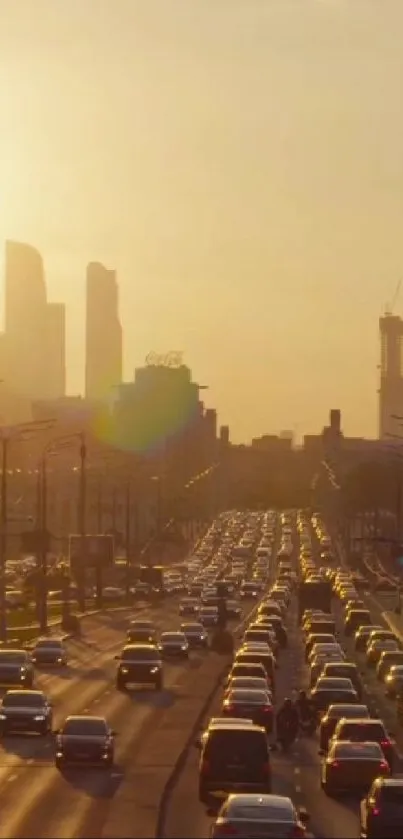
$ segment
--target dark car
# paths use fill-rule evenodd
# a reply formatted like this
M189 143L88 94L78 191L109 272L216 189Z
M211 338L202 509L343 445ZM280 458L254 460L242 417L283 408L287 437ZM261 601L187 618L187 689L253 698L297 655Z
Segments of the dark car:
M29 690L11 690L5 694L0 706L0 732L2 736L12 733L35 733L44 736L52 731L52 706L43 691Z
M369 711L366 705L358 704L337 704L330 705L325 715L321 720L319 732L319 742L321 753L327 750L329 742L333 735L338 721L343 718L361 719L370 717Z
M56 733L56 753L55 762L58 769L73 764L93 765L108 768L114 763L114 740L115 732L111 730L104 718L95 716L68 716L63 725Z
M229 692L224 700L222 708L223 715L227 715L230 717L239 717L251 720L256 724L265 728L268 733L271 733L273 729L273 707L272 703L269 699L269 694L265 690L249 688L237 688L231 689L231 685Z
M345 620L344 627L344 632L346 636L350 636L356 633L356 632L361 626L370 624L371 619L371 615L369 610L363 609L352 609L348 614Z
M298 812L291 799L284 796L271 794L265 795L253 793L232 794L223 805L213 826L210 835L211 839L221 839L226 836L243 837L278 837L278 839L290 839L296 837L303 839L308 836L305 826L308 820L308 814L301 808Z
M246 648L241 648L237 654L234 663L237 664L262 664L266 672L272 692L274 693L275 689L275 668L276 662L274 656L269 652L257 650L251 651Z
M226 610L227 616L229 620L236 620L242 616L242 606L235 600L226 600Z
M392 772L394 767L395 757L395 745L385 728L384 722L380 719L340 719L336 726L333 737L334 740L348 740L354 742L377 742L381 747Z
M170 659L174 658L185 659L189 658L189 645L186 636L183 632L177 631L170 632L169 631L161 633L160 642L158 646L163 659Z
M17 686L31 688L33 684L34 677L34 673L32 661L30 655L24 650L12 649L14 650L0 650L0 686L4 686L8 687Z
M380 839L384 837L390 839L401 839L403 820L403 778L399 777L394 778L378 777L373 783L366 797L361 801L360 810L360 836L369 839Z
M157 635L154 630L138 628L133 628L127 629L127 644L141 644L152 645L156 644L157 640Z
M343 662L329 662L324 665L322 672L322 676L331 678L335 677L346 678L352 682L353 687L357 694L359 701L362 697L363 689L361 678L356 664L342 661Z
M200 609L200 603L199 599L187 597L182 600L179 605L179 614L184 616L188 615L190 616L197 615Z
M314 704L320 714L325 713L330 705L335 704L355 704L359 701L350 679L334 678L325 678L321 677L317 682L311 693L311 697Z
M368 641L372 632L379 629L380 631L381 627L370 624L364 624L357 629L355 633L355 639L354 644L356 652L364 652L366 649Z
M57 667L62 667L67 665L67 652L63 642L59 639L39 639L32 650L31 658L33 663L38 667L44 666Z
M188 645L190 649L201 648L207 648L209 639L206 631L201 623L192 623L182 623L180 628L182 633L185 635Z
M121 655L114 656L119 662L116 680L116 685L118 689L125 690L129 684L145 685L152 684L156 690L161 690L163 685L162 657L158 647L154 645L147 645L138 644L134 645L128 645L123 648Z
M269 616L262 618L266 627L272 628L275 634L280 647L284 648L287 647L288 642L288 638L287 631L284 626L282 618L280 616L271 614ZM260 617L257 621L260 622Z
M266 732L264 728L245 722L245 724L218 724L207 729L201 741L196 744L201 750L199 769L199 800L203 803L211 806L215 801L218 806L231 792L253 792L270 793L272 778L269 748Z
M305 644L305 657L308 662L311 651L316 644L324 643L329 644L333 644L337 643L336 636L329 633L317 633L313 634L308 634Z
M390 651L386 651L381 654L376 670L377 680L384 681L393 666L403 666L403 650L394 650Z
M321 786L327 794L334 795L340 792L362 790L368 789L377 777L390 775L390 769L379 744L373 741L356 742L340 740L332 740L329 745L329 754L322 760L321 779Z

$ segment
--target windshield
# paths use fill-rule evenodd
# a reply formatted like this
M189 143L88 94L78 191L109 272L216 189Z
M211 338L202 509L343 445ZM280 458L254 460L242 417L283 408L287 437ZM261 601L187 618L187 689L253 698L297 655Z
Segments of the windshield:
M159 654L157 650L153 647L145 648L138 648L135 647L126 649L122 653L122 660L125 661L133 660L140 661L142 660L147 661L159 660Z
M56 648L60 649L62 647L62 643L60 641L54 640L44 640L42 641L38 641L35 646L36 649L48 649L48 648L52 649Z
M63 735L82 736L104 736L107 731L107 726L105 720L83 719L72 719L66 721L61 732Z
M185 642L186 640L185 636L181 633L163 633L161 637L162 642L175 643L176 643L180 644Z
M0 651L0 666L3 664L21 664L26 663L28 657L26 653L21 651Z
M41 695L27 693L9 694L5 695L2 703L3 707L19 707L17 706L26 707L42 707L45 702L45 698Z

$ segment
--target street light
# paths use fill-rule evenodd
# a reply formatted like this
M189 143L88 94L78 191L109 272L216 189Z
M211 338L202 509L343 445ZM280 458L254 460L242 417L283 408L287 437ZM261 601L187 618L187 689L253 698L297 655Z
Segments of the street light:
M0 436L1 456L1 494L0 517L0 641L5 642L7 638L6 599L6 579L5 575L6 569L7 545L7 501L8 479L8 469L9 447L11 442L28 440L33 432L40 432L49 430L54 424L54 420L42 421L38 421L12 426L5 434L4 429Z

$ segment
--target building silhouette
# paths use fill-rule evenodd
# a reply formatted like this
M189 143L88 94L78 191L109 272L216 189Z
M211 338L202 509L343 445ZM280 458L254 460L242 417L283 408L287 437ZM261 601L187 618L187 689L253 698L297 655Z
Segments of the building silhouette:
M2 364L5 381L9 389L19 396L30 399L57 398L65 394L65 315L64 306L47 302L47 292L42 257L36 249L25 243L7 241L5 255L5 331L2 341Z
M105 268L101 263L89 263L87 270L86 299L86 355L85 378L85 397L92 400L101 400L110 396L112 389L121 384L122 378L122 330L119 315L118 288L115 271Z
M394 415L400 415L403 411L403 320L399 317L388 313L379 319L379 326L381 342L380 379L378 394L379 398L379 438L383 439L394 433L401 434L401 425L399 420L394 419Z

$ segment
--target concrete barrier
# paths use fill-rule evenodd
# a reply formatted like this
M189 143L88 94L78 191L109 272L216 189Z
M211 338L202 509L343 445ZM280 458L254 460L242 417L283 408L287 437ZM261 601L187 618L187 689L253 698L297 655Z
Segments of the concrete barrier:
M385 622L389 627L391 631L395 634L399 641L403 644L403 617L393 612L387 611L382 612L382 616Z

